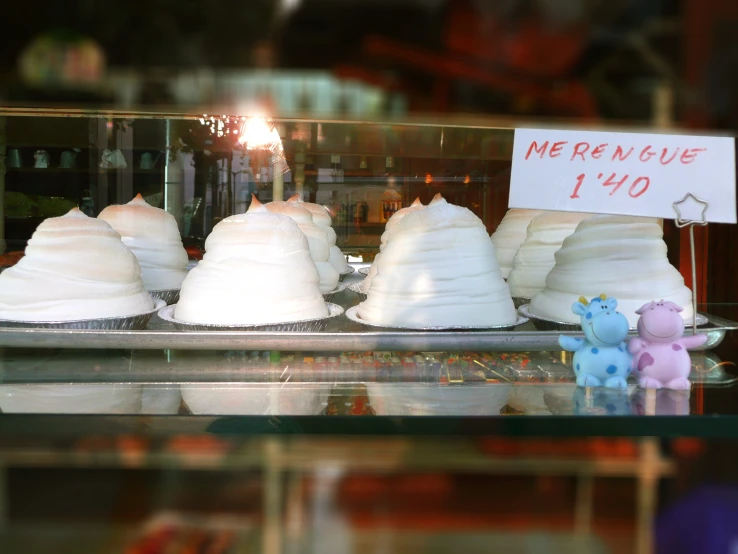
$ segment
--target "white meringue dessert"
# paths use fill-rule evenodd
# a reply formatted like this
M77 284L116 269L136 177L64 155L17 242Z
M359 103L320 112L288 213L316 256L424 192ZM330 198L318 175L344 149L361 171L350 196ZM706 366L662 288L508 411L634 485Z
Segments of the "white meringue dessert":
M346 273L349 269L349 265L346 257L337 245L332 245L329 249L329 261L334 268L338 271L339 275Z
M332 227L332 219L327 209L319 204L304 201L299 194L295 194L289 198L287 202L297 204L311 212L313 216L313 222L320 227Z
M425 328L430 327L474 327L485 328L516 324L517 316L508 287L501 276L493 244L482 221L468 209L447 203L439 194L426 208L406 214L394 228L391 237L377 262L377 272L369 287L367 299L358 306L357 315L367 323L391 327Z
M218 223L206 240L206 253L197 266L190 271L182 285L179 301L174 310L174 318L182 322L221 325L249 325L283 323L328 317L329 313L318 286L320 277L310 254L307 238L291 218L277 213L272 213L254 197L247 213L229 217Z
M661 299L675 303L684 309L680 314L685 321L691 323L693 319L692 294L679 271L669 263L662 229L657 220L637 217L606 215L598 215L582 221L574 233L565 239L561 248L555 255L556 265L547 276L545 288L532 299L529 309L531 315L553 320L578 324L581 319L570 309L581 295L588 299L604 294L618 299L618 310L627 318L631 328L635 328L639 316L634 312L648 302Z
M311 257L318 271L320 279L319 288L321 293L326 293L336 290L339 279L339 273L330 262L330 251L326 231L322 228L315 224L312 213L300 203L287 201L276 201L265 204L269 212L289 217L296 223L307 239Z
M525 241L528 226L534 217L540 214L541 210L521 209L509 209L492 235L491 238L495 246L498 261L503 278L507 279L513 265L513 259L520 246Z
M141 268L144 285L150 291L172 290L179 289L187 273L188 255L182 243L178 226L174 217L165 211L149 205L139 193L132 201L124 205L114 205L104 208L97 218L110 224L121 236L123 241L135 255Z
M329 246L329 261L336 269L340 274L346 272L349 268L347 259L336 244L337 238L335 230L332 227L332 218L328 210L323 206L319 204L304 202L298 194L294 194L287 202L298 204L312 213L314 223L323 230L325 231Z
M361 286L362 292L368 292L372 281L377 272L377 265L382 252L390 238L393 230L403 217L412 212L421 210L425 207L420 200L420 198L416 198L410 206L401 209L394 213L385 224L385 229L380 239L379 253L375 257L369 269L368 273Z
M545 279L555 262L554 254L561 246L565 238L573 233L580 221L591 216L591 214L560 212L544 212L533 218L528 227L526 237L515 255L512 268L507 280L512 296L523 298L531 298L545 287Z
M133 316L152 311L156 304L143 286L140 268L135 256L123 243L119 234L104 221L89 217L75 207L64 216L47 219L40 224L29 241L23 258L14 266L0 273L0 319L29 322L56 322Z

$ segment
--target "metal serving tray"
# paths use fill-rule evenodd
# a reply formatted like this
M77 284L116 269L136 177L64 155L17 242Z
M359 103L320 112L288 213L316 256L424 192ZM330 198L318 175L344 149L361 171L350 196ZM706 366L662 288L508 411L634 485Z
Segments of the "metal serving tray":
M431 352L454 351L509 351L514 352L560 350L557 339L561 334L576 336L581 334L574 331L536 331L530 322L512 331L473 331L440 333L428 332L364 332L355 324L344 318L336 318L341 320L324 332L299 333L287 332L250 332L178 331L160 321L153 323L154 329L139 331L97 331L85 330L0 328L0 347L38 348L217 350L335 351L420 351ZM708 335L708 342L697 350L711 350L721 343L727 331L738 329L738 323L706 314L710 323L698 330ZM688 328L686 334L693 333Z

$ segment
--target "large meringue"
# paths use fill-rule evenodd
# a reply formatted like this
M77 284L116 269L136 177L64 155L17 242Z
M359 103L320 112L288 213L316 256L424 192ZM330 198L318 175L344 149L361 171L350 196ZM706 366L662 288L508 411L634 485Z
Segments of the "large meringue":
M174 317L183 322L207 324L238 325L281 323L327 317L328 309L318 288L319 274L311 258L307 238L291 218L271 212L254 197L247 213L228 217L217 224L206 240L206 254L196 267L190 271L182 285L179 302L175 309Z
M108 206L99 214L98 218L107 222L121 235L123 241L131 250L137 258L141 267L142 276L145 287L151 291L179 289L187 273L188 256L183 246L176 220L172 215L161 209L151 206L138 194L129 204Z
M436 326L451 327L457 326L490 327L516 323L517 317L508 287L501 276L493 245L481 220L466 208L449 204L439 195L424 209L408 213L395 225L377 264L377 272L370 285L367 298L358 308L358 316L367 322L380 325L423 328Z
M426 208L417 197L410 206L401 209L394 213L385 224L385 230L380 238L380 251L375 257L369 269L369 271L361 286L363 292L368 292L372 281L377 272L378 262L382 252L390 238L393 230L398 223L408 214Z
M47 321L67 321L131 316L144 313L154 308L154 302L143 286L140 268L135 256L123 243L119 234L104 221L89 217L75 207L64 216L47 219L40 224L29 241L23 258L16 265L0 273L0 319L34 322Z
M495 231L491 236L491 238L495 246L498 261L503 278L507 279L513 265L513 260L516 253L526 237L527 228L532 219L541 213L541 210L519 209L509 209Z
M614 297L618 300L618 311L625 315L631 328L636 328L638 317L635 311L648 302L662 300L673 302L684 308L680 314L687 323L693 320L692 295L679 271L670 264L667 257L667 247L663 239L663 231L657 220L637 217L606 215L598 215L582 221L574 233L565 239L561 248L555 255L555 266L547 276L545 289L532 298L529 310L533 315L564 322L579 323L580 318L570 309L580 296L591 298L604 294Z
M266 207L270 212L287 216L297 223L299 228L307 238L312 259L316 266L320 276L319 288L322 293L327 293L336 289L339 281L339 273L330 262L330 250L326 233L324 229L315 224L312 213L301 203L286 201L269 202Z
M300 198L299 194L294 194L287 202L295 203L307 209L312 214L314 223L323 230L326 234L329 246L329 261L336 269L340 273L345 273L348 269L348 263L344 255L336 244L337 238L335 230L332 227L332 219L328 210L322 205L313 203L305 202Z
M565 238L574 232L579 222L591 215L573 212L543 212L534 218L528 226L526 238L515 255L512 269L509 274L507 280L511 293L513 297L530 298L544 288L546 277L555 264L554 254L561 246Z

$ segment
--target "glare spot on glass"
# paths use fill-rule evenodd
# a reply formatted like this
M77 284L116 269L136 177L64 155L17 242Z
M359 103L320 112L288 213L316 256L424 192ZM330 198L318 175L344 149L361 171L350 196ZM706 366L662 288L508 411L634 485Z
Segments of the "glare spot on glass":
M270 125L267 119L262 117L254 117L246 120L242 128L238 141L249 149L259 149L274 150L278 152L282 151L281 139L276 128Z

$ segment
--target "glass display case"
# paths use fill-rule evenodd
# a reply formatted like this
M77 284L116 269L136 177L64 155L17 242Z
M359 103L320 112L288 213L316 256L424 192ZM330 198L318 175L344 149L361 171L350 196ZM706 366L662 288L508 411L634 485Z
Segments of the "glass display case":
M5 321L1 329L0 431L80 433L108 428L155 433L171 430L222 433L464 433L667 435L675 433L730 434L733 427L707 415L734 418L733 306L723 299L715 304L698 292L706 343L692 352L691 391L641 390L631 376L627 390L577 387L570 353L560 351L558 330L545 330L524 318L501 328L414 329L372 325L357 318L354 307L367 297L360 285L377 253L388 219L417 199L426 205L439 194L449 203L468 208L491 234L506 214L514 129L498 124L400 123L286 120L188 114L5 109L0 120L2 157L4 268L15 265L39 223L77 208L94 218L107 206L127 203L136 195L174 216L192 268L202 259L212 227L229 216L246 212L253 201L263 204L296 196L324 207L331 216L337 244L349 264L335 290L323 295L337 310L318 326L290 328L187 327L155 314L136 329L29 325ZM688 244L670 221L662 223L670 262L689 279ZM725 271L700 257L700 276ZM62 265L66 252L52 258Z
M698 300L705 343L691 351L690 390L642 389L631 376L625 388L578 387L571 353L561 350L560 335L578 336L576 328L555 329L521 316L513 323L486 329L453 325L445 329L373 325L357 316L356 306L368 296L362 284L382 246L389 219L417 199L426 206L440 195L450 204L467 208L489 236L507 214L514 127L508 122L399 122L266 119L192 114L6 108L0 112L0 238L3 242L2 271L17 265L39 224L75 209L94 219L107 207L130 202L136 195L172 216L188 256L187 272L201 263L216 224L261 204L298 197L325 208L346 264L335 289L321 292L333 311L313 326L182 326L164 306L180 295L162 296L157 308L115 327L96 323L31 325L5 319L0 324L0 467L112 467L259 471L264 483L264 521L258 541L264 552L277 552L294 537L304 506L299 477L320 466L384 474L405 471L576 475L577 481L576 532L587 532L594 476L633 477L638 483L636 552L648 552L657 483L676 469L650 437L733 436L738 428L735 290L709 288L706 283L726 283L732 264L711 263L704 230L698 231ZM513 453L489 436L520 437L630 437L636 439L583 463L581 451ZM669 261L691 285L689 239L668 220L662 223ZM80 259L46 244L47 286L54 289L53 275L76 270L82 264L104 268L108 257ZM4 472L0 472L0 522L6 516ZM233 528L248 544L253 528ZM716 225L711 240L728 233L727 226ZM84 232L77 239L95 242L97 234Z

